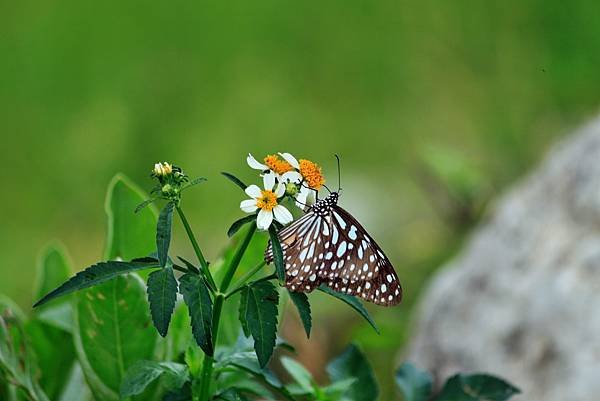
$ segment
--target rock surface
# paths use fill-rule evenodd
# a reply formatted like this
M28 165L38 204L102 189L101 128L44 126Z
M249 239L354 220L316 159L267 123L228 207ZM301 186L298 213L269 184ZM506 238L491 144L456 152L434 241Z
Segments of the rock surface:
M512 400L547 401L590 401L600 399L600 119L596 119L564 142L557 145L543 164L498 202L489 220L475 233L462 253L436 276L423 298L414 336L406 358L434 372L437 379L441 380L458 371L485 371L502 376L523 389L523 395Z

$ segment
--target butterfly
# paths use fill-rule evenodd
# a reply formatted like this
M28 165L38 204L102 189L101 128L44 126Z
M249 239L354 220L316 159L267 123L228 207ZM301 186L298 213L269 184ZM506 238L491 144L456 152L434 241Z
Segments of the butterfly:
M328 196L309 206L302 217L280 231L278 235L282 249L286 275L285 286L293 292L311 292L323 283L335 291L358 297L378 305L391 306L398 304L402 298L402 289L397 275L391 263L382 250L355 218L338 205L339 196L338 192L331 192ZM265 260L268 264L273 261L273 251L270 241L265 254Z

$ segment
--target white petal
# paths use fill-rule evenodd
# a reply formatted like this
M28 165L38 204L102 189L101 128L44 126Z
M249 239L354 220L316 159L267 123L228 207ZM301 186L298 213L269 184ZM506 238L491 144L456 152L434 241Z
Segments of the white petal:
M272 173L265 174L263 178L264 184L264 188L267 190L271 190L274 188L275 182L275 174L271 172Z
M268 166L258 162L251 154L248 154L247 161L248 165L252 168L258 170L265 171L263 170L268 170Z
M273 213L276 220L282 224L286 225L287 224L293 221L293 216L284 206L278 205L273 209Z
M279 153L280 156L289 163L293 167L297 169L299 169L299 164L295 157L293 156L289 153Z
M273 218L273 213L274 212L261 209L258 214L257 219L257 227L262 230L268 230L268 229L272 222Z
M279 183L275 191L275 195L279 198L283 196L286 190L285 184Z
M302 177L300 173L296 171L291 171L284 173L281 177L281 181L283 182L287 182L298 183L302 181Z
M240 206L241 210L247 213L251 213L255 211L258 208L256 204L256 200L254 199L250 199L246 200L243 200L240 204Z
M310 205L314 204L316 201L316 196L317 192L314 190L308 189L308 194L306 199L306 203Z
M258 198L262 196L262 192L260 188L256 185L249 185L245 190L246 194L251 197L254 198Z
M296 206L303 210L304 210L307 204L307 197L310 191L308 188L302 187L299 192L296 196Z

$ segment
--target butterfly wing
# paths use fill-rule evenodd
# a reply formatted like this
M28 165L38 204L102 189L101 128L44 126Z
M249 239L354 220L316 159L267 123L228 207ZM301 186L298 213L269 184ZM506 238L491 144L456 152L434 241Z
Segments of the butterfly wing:
M305 292L310 292L321 284L322 279L319 273L319 268L323 269L325 264L324 258L324 244L321 233L326 222L324 218L310 211L302 217L280 231L278 235L282 248L286 275L285 286L292 291ZM269 263L273 261L273 249L270 241L265 254L265 261Z
M402 298L402 287L391 263L383 251L356 219L341 207L334 205L331 211L330 225L331 235L326 244L327 249L325 259L329 262L325 271L325 283L333 290L359 297L365 300L379 305L390 306L398 304Z

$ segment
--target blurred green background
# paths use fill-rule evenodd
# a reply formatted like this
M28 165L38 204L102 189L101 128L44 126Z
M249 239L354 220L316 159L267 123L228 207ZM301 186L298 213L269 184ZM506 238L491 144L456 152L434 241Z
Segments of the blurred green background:
M333 354L354 337L364 345L376 365L381 383L391 382L391 368L398 360L390 357L406 340L413 304L430 273L454 253L491 199L541 158L555 138L596 113L600 96L600 3L593 1L444 2L346 1L286 3L272 1L194 2L178 0L164 3L103 1L94 3L75 1L42 2L26 0L0 3L0 152L2 185L0 239L0 289L29 311L36 254L47 241L59 237L67 246L76 266L84 267L99 259L105 236L104 195L109 179L119 170L149 189L153 162L167 160L181 165L192 176L205 175L210 182L186 194L184 205L210 259L216 258L226 241L226 228L239 215L240 191L218 175L221 170L231 171L248 181L257 179L245 163L245 155L286 151L321 163L333 188L337 182L334 152L342 157L343 205L360 219L391 257L403 281L407 302L393 309L372 308L384 334L376 336L352 314L332 316L335 306L320 302L318 328L307 357ZM183 255L192 254L181 235L175 248ZM318 372L319 360L310 365Z

